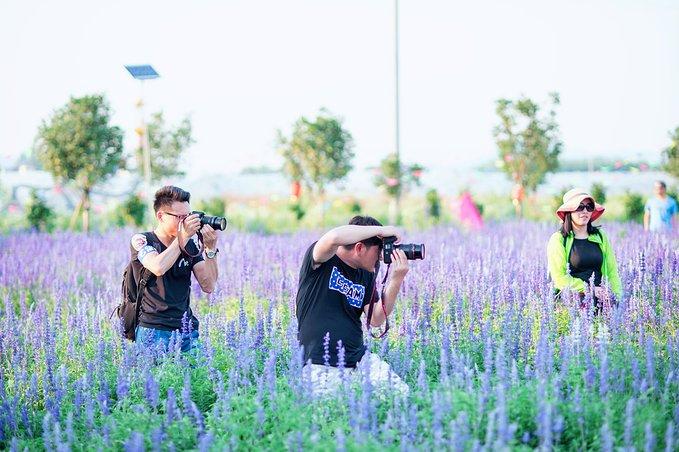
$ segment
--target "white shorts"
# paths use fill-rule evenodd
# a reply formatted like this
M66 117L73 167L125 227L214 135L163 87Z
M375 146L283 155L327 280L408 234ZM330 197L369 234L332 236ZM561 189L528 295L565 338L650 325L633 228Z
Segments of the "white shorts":
M369 381L375 390L381 392L395 391L406 396L409 392L409 386L390 368L389 364L384 361L376 354L366 352L362 359L357 364L356 368L343 368L314 364L307 364L303 369L304 377L310 378L312 392L315 396L332 394L344 386L350 386L356 384L360 385Z

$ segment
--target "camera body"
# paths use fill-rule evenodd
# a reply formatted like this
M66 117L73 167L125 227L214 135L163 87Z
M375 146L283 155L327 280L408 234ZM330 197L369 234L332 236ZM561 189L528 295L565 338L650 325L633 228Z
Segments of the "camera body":
M206 224L210 225L213 229L218 230L225 230L227 226L227 222L226 218L222 217L214 216L210 216L201 211L192 211L191 214L196 214L199 216L201 224Z
M383 261L386 265L392 263L392 254L395 249L401 249L405 254L408 260L425 259L425 244L395 244L396 238L395 236L383 237Z

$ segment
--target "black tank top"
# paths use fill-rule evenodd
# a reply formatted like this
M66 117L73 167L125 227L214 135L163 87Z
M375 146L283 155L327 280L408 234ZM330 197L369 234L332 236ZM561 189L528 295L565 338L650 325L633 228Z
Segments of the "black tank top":
M585 239L579 239L575 238L571 250L569 259L571 276L578 278L588 283L593 273L595 275L594 283L597 287L601 285L602 275L601 267L603 262L603 254L598 244Z

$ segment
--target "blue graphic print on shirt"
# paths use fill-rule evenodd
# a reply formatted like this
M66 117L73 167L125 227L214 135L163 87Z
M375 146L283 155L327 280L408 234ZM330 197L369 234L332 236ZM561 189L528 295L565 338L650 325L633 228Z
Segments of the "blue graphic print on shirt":
M337 291L345 295L348 303L353 307L358 308L362 307L365 294L365 287L362 285L353 283L352 281L342 275L340 271L334 265L332 271L329 281L329 289Z

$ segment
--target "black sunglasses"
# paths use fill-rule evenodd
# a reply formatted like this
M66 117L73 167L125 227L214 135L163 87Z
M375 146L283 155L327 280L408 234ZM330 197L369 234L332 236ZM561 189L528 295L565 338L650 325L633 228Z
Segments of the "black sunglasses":
M585 203L587 204L580 204L575 210L575 212L580 212L584 210L587 210L588 212L592 212L596 209L595 208L594 204L590 203Z

